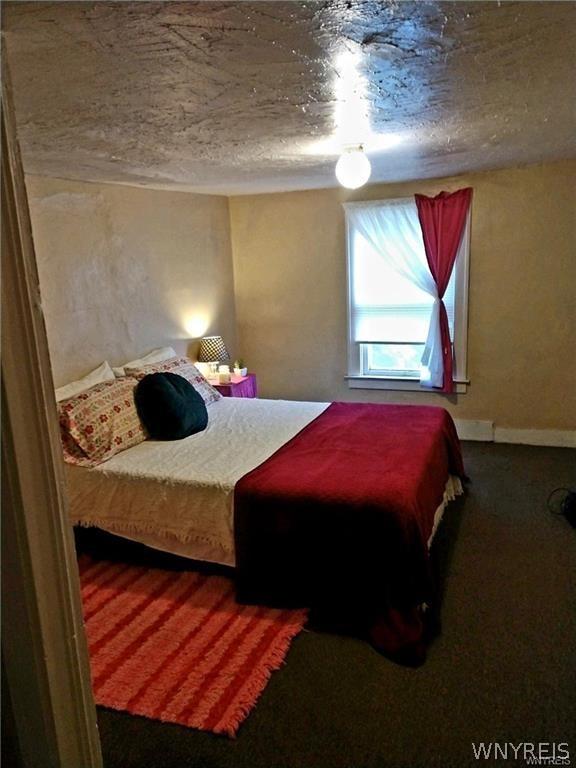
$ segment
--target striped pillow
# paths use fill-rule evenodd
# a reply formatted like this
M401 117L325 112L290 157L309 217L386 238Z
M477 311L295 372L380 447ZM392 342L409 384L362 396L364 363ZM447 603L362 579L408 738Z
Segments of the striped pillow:
M140 380L150 373L171 372L179 375L188 380L202 397L207 406L219 400L222 396L205 378L192 362L187 357L175 357L165 361L145 366L132 368L125 368L125 375Z
M64 458L68 463L91 467L95 466L109 459L114 455L144 441L148 437L138 417L134 400L134 389L137 382L133 379L125 378L104 382L59 403L59 418Z

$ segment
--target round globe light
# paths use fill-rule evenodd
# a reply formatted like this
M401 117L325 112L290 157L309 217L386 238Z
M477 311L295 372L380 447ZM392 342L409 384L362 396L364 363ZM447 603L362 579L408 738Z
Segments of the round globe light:
M370 177L371 171L371 164L361 147L347 150L339 157L335 168L335 172L337 179L342 186L351 189L355 189L364 185Z

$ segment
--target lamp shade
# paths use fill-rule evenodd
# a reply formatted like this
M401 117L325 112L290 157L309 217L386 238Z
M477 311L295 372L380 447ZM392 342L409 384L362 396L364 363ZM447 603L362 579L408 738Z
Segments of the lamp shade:
M216 362L224 360L229 360L230 356L221 336L211 336L203 337L201 340L198 356L198 362Z

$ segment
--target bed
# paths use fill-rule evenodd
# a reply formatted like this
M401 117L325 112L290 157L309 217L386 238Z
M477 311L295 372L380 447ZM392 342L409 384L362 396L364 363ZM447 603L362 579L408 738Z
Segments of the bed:
M202 561L234 566L233 498L236 482L267 459L328 407L329 403L303 403L275 400L223 398L210 405L208 426L205 431L180 441L161 442L148 440L116 455L97 467L89 468L66 465L72 521L75 525L95 526L159 549Z
M121 452L94 468L67 466L70 512L74 525L97 527L173 554L235 567L238 600L288 606L322 605L355 621L359 633L385 654L406 663L421 663L425 653L425 606L434 600L434 586L427 552L446 503L462 492L461 479L464 475L458 440L451 417L444 409L428 407L225 398L211 404L207 430L175 442L146 441Z

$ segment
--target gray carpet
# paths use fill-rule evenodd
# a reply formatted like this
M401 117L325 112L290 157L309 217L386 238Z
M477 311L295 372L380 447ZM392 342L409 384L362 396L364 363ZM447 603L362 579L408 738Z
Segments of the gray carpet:
M103 709L98 710L105 768L416 768L427 766L458 768L475 765L524 765L524 761L475 761L471 742L569 742L572 765L576 763L576 533L563 518L551 516L545 507L549 492L558 486L576 486L576 450L468 443L464 447L467 470L471 478L466 497L450 506L436 542L436 554L443 576L442 634L435 640L425 666L411 670L394 665L358 640L305 630L294 642L285 667L274 674L262 697L233 740Z

